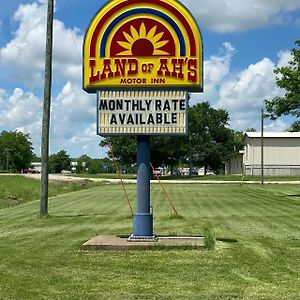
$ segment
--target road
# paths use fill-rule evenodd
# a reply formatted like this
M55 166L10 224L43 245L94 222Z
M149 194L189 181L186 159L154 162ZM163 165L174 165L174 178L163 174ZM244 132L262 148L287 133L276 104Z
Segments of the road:
M100 182L110 184L117 184L121 181L119 179L91 178L87 178L71 176L67 175L55 174L49 174L49 181L59 181L76 182L87 180L94 182ZM237 181L205 180L160 180L164 183L173 184L243 184L241 183L248 184L259 184L261 181ZM266 181L265 184L300 184L300 181ZM41 178L40 174L25 174L26 177L30 178L39 179ZM127 184L136 184L136 179L123 179L123 182ZM151 183L158 183L158 180L151 180Z

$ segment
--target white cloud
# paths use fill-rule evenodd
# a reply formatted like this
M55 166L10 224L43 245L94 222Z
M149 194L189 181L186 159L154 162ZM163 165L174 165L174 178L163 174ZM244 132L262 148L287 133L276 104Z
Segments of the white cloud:
M105 150L99 148L100 137L96 136L96 100L95 96L88 95L70 82L67 82L57 97L52 100L51 121L50 153L59 152L57 151L64 149L73 156L79 156L84 153L97 157L105 157ZM4 129L13 131L17 130L25 133L29 133L35 149L35 153L40 154L41 133L42 111L43 102L32 93L27 93L17 87L10 96L4 89L0 89L0 131Z
M0 60L1 64L10 66L13 70L13 74L14 78L32 83L33 82L37 85L41 84L43 78L46 34L46 12L47 6L43 0L38 3L35 2L31 4L20 5L13 18L19 25L12 40L4 47L0 51ZM81 53L83 37L79 33L79 29L67 29L62 22L58 20L54 20L53 65L57 75L56 78L66 78L74 80L80 80L81 68Z
M94 140L96 131L96 124L95 122L91 124L90 125L90 126L85 129L80 135L71 137L68 142L72 145L78 145L84 143L85 145L84 147L88 146L86 144Z
M231 63L233 59L235 51L234 47L229 43L224 43L222 48L217 55L212 55L208 60L204 62L204 94L192 94L191 105L203 101L210 101L213 107L225 109L229 112L231 123L231 127L236 130L244 130L251 127L259 128L260 124L260 116L261 110L264 106L264 100L273 98L273 97L282 95L283 91L278 88L275 83L276 74L274 72L275 68L287 65L291 58L290 51L280 51L278 54L278 62L272 62L269 58L265 58L260 61L250 65L245 69L238 72L232 69ZM286 129L287 123L281 121L277 121L271 126L281 129ZM270 122L266 119L266 123Z
M0 101L3 101L3 97L5 97L6 93L6 91L5 90L0 88Z
M105 157L106 155L106 149L98 147L101 139L99 136L96 136L96 122L93 122L87 127L85 129L81 134L79 131L79 134L74 136L68 140L68 144L70 144L72 148L73 147L77 147L79 144L82 148L82 150L81 154L88 153L94 153L95 158L96 157Z
M228 42L225 42L217 55L212 55L209 59L204 61L204 94L192 94L191 103L192 104L200 101L198 100L203 100L207 101L212 99L216 99L218 96L220 86L224 79L230 76L230 71L231 61L233 56L235 52L235 48Z
M278 53L279 61L277 65L277 67L280 67L287 66L289 62L290 61L292 60L292 56L291 51L281 51Z
M82 133L82 126L86 126L92 122L96 122L96 97L89 95L76 86L71 83L72 82L67 82L58 96L53 102L52 109L52 119L53 133L55 137L70 139L75 133L79 126L81 131Z
M51 130L51 137L52 141L51 152L56 152L64 148L68 152L78 156L84 153L87 153L93 156L105 156L104 151L100 152L99 145L100 138L96 134L96 113L97 107L95 95L90 95L82 91L81 87L70 82L67 82L57 97L53 101L52 107Z
M229 111L232 121L231 123L234 128L239 128L251 127L254 120L258 118L260 109L263 108L263 101L274 97L280 94L282 92L275 86L275 75L273 71L276 66L270 59L264 58L263 60L251 65L246 69L239 73L236 77L226 81L221 85L220 92L220 97L216 106L219 107L224 108Z
M236 130L244 130L251 127L259 128L260 118L260 111L264 106L264 100L271 99L276 96L281 96L284 92L276 86L275 79L277 75L274 72L274 68L279 67L286 66L291 59L290 51L280 51L278 54L278 62L272 62L269 58L265 58L260 61L250 65L245 69L235 74L230 65L229 64L227 73L231 75L223 77L221 81L217 80L215 84L218 86L217 93L217 101L213 101L214 106L218 108L222 108L228 111L230 115L232 128ZM279 120L270 124L270 129L276 130L285 130L288 126L286 122L285 122ZM213 80L209 85L214 85Z
M282 132L287 130L289 126L287 123L282 120L278 119L279 120L274 121L269 124L265 126L264 125L264 129L268 132Z
M253 108L257 108L261 106L262 100L273 90L274 84L274 77L273 70L275 67L274 63L268 58L264 58L263 60L255 64L250 65L247 69L240 72L236 78L232 80L227 81L221 86L220 93L220 97L219 106L223 106L224 104L232 111L238 110L246 105Z
M300 8L300 0L250 0L252 1L244 0L204 0L200 1L196 0L184 0L183 3L185 3L196 16L200 24L204 24L208 28L214 31L223 33L226 32L231 32L247 30L264 26L268 24L285 24L293 21L293 17L289 15L289 12Z
M235 48L228 42L227 42L223 44L223 48L221 49L219 54L211 56L210 59L204 62L204 67L206 71L205 74L205 79L209 84L213 83L215 84L221 82L225 76L227 76L230 70L230 66L232 55L234 54Z
M39 148L40 143L41 131L42 107L42 102L33 94L24 92L21 88L16 88L11 95L8 95L6 91L0 88L0 131L4 130L3 129L12 131L17 130L24 133L29 133L35 148Z
M6 93L4 90L0 90L0 101L1 105L0 116L0 128L9 128L14 129L17 127L24 127L35 122L39 121L41 118L41 109L42 105L39 99L31 93L25 93L22 89L16 88L13 93L10 97L6 98Z

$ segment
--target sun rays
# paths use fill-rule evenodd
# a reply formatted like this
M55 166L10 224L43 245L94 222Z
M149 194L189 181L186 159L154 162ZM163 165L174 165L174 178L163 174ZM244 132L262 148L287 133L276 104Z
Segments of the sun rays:
M124 38L125 36L126 41L118 41L118 43L121 47L125 49L124 51L118 53L119 56L138 56L143 57L141 56L165 55L169 55L169 53L160 49L168 44L169 40L161 40L164 34L163 32L157 33L157 26L152 27L148 32L144 23L143 22L138 30L131 25L130 28L130 34L126 32L123 32Z

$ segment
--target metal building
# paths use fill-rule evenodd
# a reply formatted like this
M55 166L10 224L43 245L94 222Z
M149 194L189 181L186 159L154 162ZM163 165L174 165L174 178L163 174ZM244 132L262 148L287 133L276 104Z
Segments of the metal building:
M264 174L267 176L276 176L274 175L287 176L300 175L300 132L293 133L289 132L264 132ZM246 132L244 138L245 147L242 155L233 155L227 165L227 174L234 174L257 175L261 175L261 132ZM237 168L234 166L242 165L244 168Z

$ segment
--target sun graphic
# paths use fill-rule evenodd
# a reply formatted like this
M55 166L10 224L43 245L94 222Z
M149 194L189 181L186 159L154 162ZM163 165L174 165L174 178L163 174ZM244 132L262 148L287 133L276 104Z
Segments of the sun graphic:
M152 27L147 33L146 27L144 23L142 23L139 29L139 33L131 24L130 29L130 34L123 31L123 34L127 42L123 41L118 41L119 45L126 50L119 53L116 55L132 56L139 57L143 57L157 55L169 55L169 53L165 51L161 50L161 48L168 44L169 40L161 40L165 32L156 33L157 29L157 26Z

